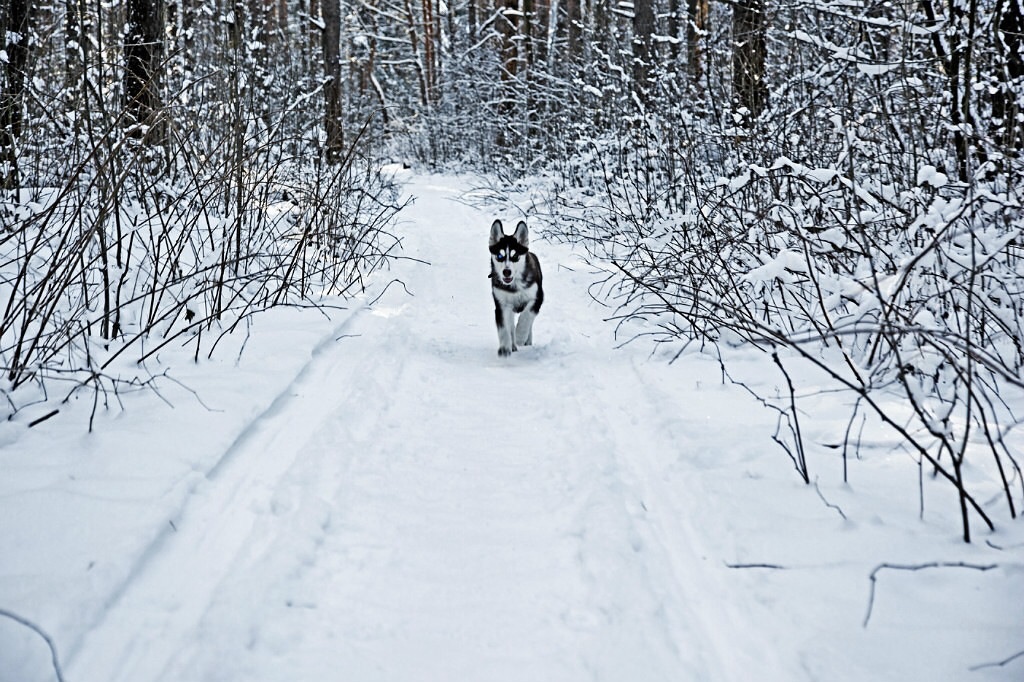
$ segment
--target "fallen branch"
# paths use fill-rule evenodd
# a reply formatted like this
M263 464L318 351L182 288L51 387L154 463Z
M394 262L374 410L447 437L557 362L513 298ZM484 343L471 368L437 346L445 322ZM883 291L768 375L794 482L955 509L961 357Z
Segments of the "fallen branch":
M726 562L725 565L731 569L762 569L781 570L785 570L786 567L781 565L768 563L730 563Z
M1004 666L1019 658L1024 657L1024 649L1018 652L1001 661L981 664L969 667L968 670L972 672L988 668L996 668Z
M933 568L966 568L984 572L996 568L997 564L978 565L961 562L932 562L924 564L910 565L893 564L883 563L876 567L870 574L870 589L867 612L862 626L866 629L872 614L878 573L884 569L911 571L916 571Z
M59 409L53 409L48 413L29 422L28 427L32 428L42 423L59 414Z
M31 621L4 609L0 609L0 616L8 618L38 634L45 642L50 650L52 662L58 682L64 682L64 680L55 643L46 631Z
M848 521L848 518L840 507L828 501L821 492L816 477L814 484L814 488L821 501L829 508L835 510L844 521Z

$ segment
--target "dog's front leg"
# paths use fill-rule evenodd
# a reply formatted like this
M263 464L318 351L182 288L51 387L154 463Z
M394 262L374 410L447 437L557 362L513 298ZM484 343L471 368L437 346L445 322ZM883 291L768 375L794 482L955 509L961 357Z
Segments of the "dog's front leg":
M499 343L498 355L503 357L508 356L516 349L515 340L513 334L513 330L514 314L511 306L502 306L499 301L495 298L495 318Z
M530 308L526 308L519 316L515 329L515 341L517 346L524 347L532 345L532 326L537 314Z

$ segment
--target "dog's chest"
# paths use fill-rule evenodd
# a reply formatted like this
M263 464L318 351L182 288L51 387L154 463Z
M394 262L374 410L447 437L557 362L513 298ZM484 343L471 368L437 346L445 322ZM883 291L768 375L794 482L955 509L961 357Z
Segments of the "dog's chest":
M536 299L537 293L537 286L535 282L527 286L517 286L515 290L509 290L504 288L492 287L492 290L495 300L504 307L510 307L517 313L521 312Z

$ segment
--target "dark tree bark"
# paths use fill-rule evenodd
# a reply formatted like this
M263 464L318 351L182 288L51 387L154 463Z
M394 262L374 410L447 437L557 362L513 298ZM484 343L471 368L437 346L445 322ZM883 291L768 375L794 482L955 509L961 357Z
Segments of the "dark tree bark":
M653 62L654 58L653 41L655 30L655 18L653 0L634 0L633 31L633 69L634 91L645 107L649 104L650 98L653 88Z
M567 25L567 48L570 60L577 64L582 59L582 27L581 0L564 0Z
M341 23L340 0L323 0L322 9L324 28L322 37L325 75L326 81L324 88L325 104L326 153L328 162L337 164L344 156L344 146L341 97L341 78L340 37Z
M426 64L423 58L420 43L420 38L418 27L417 15L414 9L412 0L405 0L404 7L407 24L406 30L409 37L409 42L418 79L420 92L420 103L425 109L428 105L429 99L428 77L426 71Z
M428 108L432 107L438 102L439 82L439 58L438 54L439 34L439 27L436 21L433 6L434 0L421 0L421 4L423 27L423 64L425 91L425 104Z
M7 60L0 98L0 185L9 190L20 186L20 176L18 166L17 144L22 132L25 83L30 53L32 5L30 0L10 0L0 5L0 47L7 52Z
M125 72L123 84L126 111L130 118L130 123L148 126L147 139L158 143L163 141L163 125L157 120L161 108L160 85L160 75L163 45L165 14L162 0L126 0L127 26L124 51Z
M1006 0L1001 4L996 41L998 52L996 75L998 87L992 98L992 122L993 136L1005 153L1018 154L1024 147L1024 121L1020 120L1024 111L1024 40L1024 0Z
M692 86L697 86L703 75L703 60L702 39L707 27L709 12L709 5L708 0L687 0L687 26L686 35L687 57L687 67Z
M669 52L673 69L678 65L680 54L679 42L680 38L680 0L669 0L667 20L667 35L671 40L669 44Z
M520 0L520 8L522 15L519 24L519 31L520 59L525 73L529 74L535 62L536 46L535 4L534 0Z
M733 21L732 30L733 50L732 59L734 104L736 111L744 115L744 121L757 118L767 106L767 87L765 82L766 66L766 11L765 0L737 0L733 5Z
M935 31L931 39L936 56L942 64L942 71L946 79L950 101L948 113L951 131L958 164L958 173L960 181L967 181L970 174L969 165L972 149L971 135L965 134L965 130L977 131L971 108L971 66L973 54L973 36L976 17L976 5L971 3L968 15L963 6L954 0L949 0L947 9L949 14L944 23L949 29L945 32L948 43L944 43L942 33ZM929 26L937 25L940 21L931 0L919 0ZM969 29L964 33L965 25Z
M501 124L506 121L510 121L515 112L516 86L516 80L519 75L519 0L500 0L502 4L502 14L498 19L498 30L502 38L502 69L500 74L502 89L501 101L498 106L499 114L499 126L497 142L499 146L509 146L512 142L508 137L506 127Z
M534 55L535 64L548 64L551 55L550 50L553 46L551 44L552 29L557 27L557 16L553 15L552 0L534 0L534 27L533 31L537 38L536 42L537 46ZM557 13L557 0L555 9Z
M69 91L79 87L85 65L89 59L88 49L90 43L85 37L88 30L88 14L85 0L65 0L65 53L67 77L66 85Z

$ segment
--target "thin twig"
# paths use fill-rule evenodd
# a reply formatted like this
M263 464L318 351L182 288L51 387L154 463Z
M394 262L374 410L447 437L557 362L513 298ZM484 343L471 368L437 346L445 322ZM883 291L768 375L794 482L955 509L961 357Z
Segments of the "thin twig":
M28 628L41 637L45 642L50 650L52 663L58 682L64 682L63 674L56 646L50 635L43 629L33 622L13 612L0 608L0 616L8 618L23 626Z
M818 484L818 480L816 476L814 483L814 488L818 496L825 505L838 513L844 521L848 521L848 518L839 506L829 502L822 493Z
M875 597L877 578L880 571L884 569L911 571L917 571L934 568L965 568L984 572L996 568L999 564L989 564L983 565L960 562L931 562L922 564L911 565L882 563L873 569L869 577L870 581L870 589L867 612L862 627L867 627L872 614Z
M968 668L969 671L973 672L984 669L1002 667L1010 663L1019 658L1024 657L1024 650L1022 650L1000 661L993 662L974 665Z

